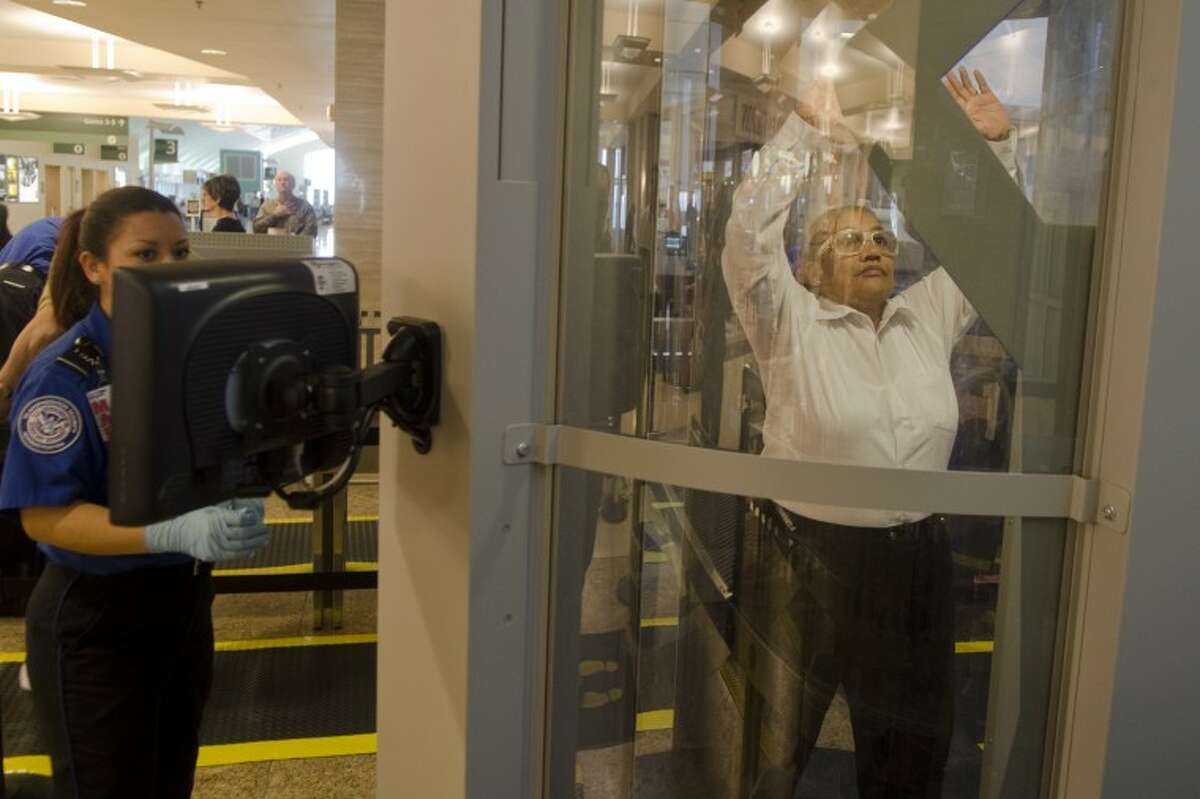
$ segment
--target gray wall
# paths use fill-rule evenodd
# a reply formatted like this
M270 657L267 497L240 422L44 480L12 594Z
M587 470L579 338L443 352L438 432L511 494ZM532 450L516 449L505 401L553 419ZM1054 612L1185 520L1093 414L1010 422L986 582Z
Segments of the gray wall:
M1200 764L1195 756L1200 733L1200 465L1200 360L1195 347L1200 335L1200 249L1196 241L1200 184L1200 159L1196 151L1196 131L1200 129L1200 91L1194 77L1200 74L1200 50L1188 45L1200 38L1200 2L1184 1L1167 198L1163 228L1141 450L1134 502L1128 569L1103 795L1110 799L1133 797L1179 797L1200 795Z

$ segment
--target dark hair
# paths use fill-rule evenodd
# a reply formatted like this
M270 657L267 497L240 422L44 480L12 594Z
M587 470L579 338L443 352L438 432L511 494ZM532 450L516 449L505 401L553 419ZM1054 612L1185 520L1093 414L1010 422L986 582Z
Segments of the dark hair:
M171 213L180 218L179 209L167 198L158 193L139 186L126 186L104 192L85 209L73 212L63 222L50 268L49 285L56 319L61 328L69 328L84 317L99 297L98 287L89 281L80 264L80 254L85 251L107 259L109 244L119 231L124 220L131 215L147 212Z
M242 193L241 185L235 177L226 174L212 177L203 184L203 190L211 197L215 199L220 207L228 211L233 210L236 203L240 198Z

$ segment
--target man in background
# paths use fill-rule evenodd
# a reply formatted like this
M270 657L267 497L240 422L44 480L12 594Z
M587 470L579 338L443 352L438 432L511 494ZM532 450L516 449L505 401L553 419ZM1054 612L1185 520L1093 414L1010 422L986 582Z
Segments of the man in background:
M318 232L318 221L314 209L305 199L295 196L294 191L296 184L294 175L281 169L273 180L278 199L266 201L259 210L253 224L254 233L261 234L272 232L294 235L306 235L315 237Z

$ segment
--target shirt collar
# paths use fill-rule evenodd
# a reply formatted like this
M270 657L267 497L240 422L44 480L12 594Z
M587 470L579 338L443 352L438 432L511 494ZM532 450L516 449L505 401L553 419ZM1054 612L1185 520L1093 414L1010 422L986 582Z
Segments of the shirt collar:
M100 349L106 358L111 357L111 342L112 338L111 321L101 308L97 301L92 307L82 321L81 332L88 336Z
M832 301L825 297L818 297L819 306L815 314L816 320L837 320L851 315L866 316L859 311L846 305ZM900 313L911 313L912 311L904 295L895 295L886 302L878 329L882 330L894 316Z

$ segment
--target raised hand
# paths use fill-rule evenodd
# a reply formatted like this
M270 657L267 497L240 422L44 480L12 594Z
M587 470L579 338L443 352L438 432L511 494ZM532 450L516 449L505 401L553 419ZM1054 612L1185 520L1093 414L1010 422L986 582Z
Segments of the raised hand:
M960 66L957 77L952 71L943 81L944 85L980 134L990 141L1002 141L1008 138L1012 129L1012 123L1007 111L993 92L981 70L974 70L975 81L973 85L970 75L965 67Z

